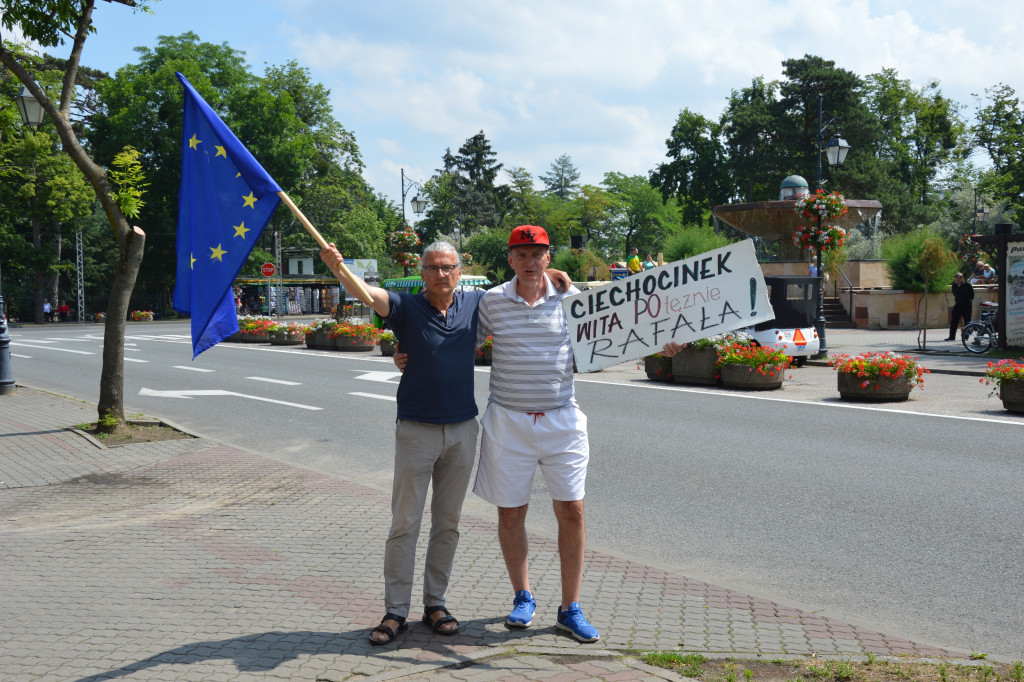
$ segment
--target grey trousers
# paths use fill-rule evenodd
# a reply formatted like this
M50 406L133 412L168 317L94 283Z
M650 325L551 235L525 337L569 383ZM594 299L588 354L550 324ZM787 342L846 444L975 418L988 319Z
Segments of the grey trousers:
M415 566L415 554L429 483L433 485L431 504L431 526L425 561L423 588L423 602L426 607L445 604L445 595L459 538L458 526L474 463L479 426L476 419L452 424L432 424L398 419L395 434L395 464L392 500L392 524L386 544L384 562L386 612L404 617L408 617Z

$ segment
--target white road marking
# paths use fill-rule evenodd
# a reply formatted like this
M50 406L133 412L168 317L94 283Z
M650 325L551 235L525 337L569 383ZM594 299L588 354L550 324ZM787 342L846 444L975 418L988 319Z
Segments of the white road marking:
M819 401L776 398L758 395L752 395L734 392L724 393L706 389L665 386L653 386L642 384L625 384L617 382L592 379L582 379L577 377L574 382L596 384L625 386L650 390L674 391L714 396L788 403L830 408L850 409L892 413L893 414L921 416L938 418L1024 426L1022 422L993 418L973 417L925 412L913 410L886 408L855 404L848 404L836 402L824 403Z
M400 372L353 370L362 373L355 379L385 383L397 384L399 381L392 381L392 379L400 378L403 373Z
M67 338L48 338L47 340L51 341L68 342L93 342L89 339ZM45 342L40 340L39 342Z
M215 372L217 370L202 368L186 366L173 366L173 368L191 371L207 373Z
M387 396L369 393L357 392L350 392L349 395L371 398L389 401L396 402L396 398L391 396Z
M231 396L278 404L302 409L318 411L325 408L278 400L224 390L213 389L207 390L174 390L164 391L145 388L141 388L138 394L144 396L173 398L184 399L190 399L194 396Z
M33 343L46 344L52 344L61 341L61 339L52 339L48 340L40 339L34 339L30 341Z
M130 358L126 357L122 359L125 361L123 362L145 363L151 362L150 361L142 359Z
M96 353L92 352L58 348L46 346L42 346L12 341L9 345L14 346L33 348L61 352L65 352L77 354L93 355Z
M286 385L294 386L303 385L299 382L297 382L268 378L261 377L251 376L245 378L252 380L272 383Z
M14 353L11 353L11 357L15 357L27 359L32 359L32 356L23 355Z

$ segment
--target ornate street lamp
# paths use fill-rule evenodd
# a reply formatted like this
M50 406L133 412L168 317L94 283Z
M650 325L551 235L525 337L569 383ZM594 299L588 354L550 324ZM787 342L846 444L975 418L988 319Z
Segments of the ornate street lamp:
M987 223L988 214L985 209L983 203L979 207L978 200L978 193L977 188L974 188L974 226L973 233L978 234L978 223Z
M17 106L23 122L27 126L35 130L41 127L45 116L45 112L41 103L31 93L26 86L23 85L18 96L15 98Z
M406 228L406 216L405 212L406 196L409 190L415 187L422 190L422 186L417 182L406 178L403 167L401 171L402 220L402 228ZM417 194L413 196L410 203L415 214L420 215L424 212L427 202ZM404 276L409 276L409 268L405 265L404 270Z
M6 311L2 290L2 268L0 268L0 395L12 394L16 389L16 384L13 376ZM37 129L42 125L45 113L42 106L26 87L22 86L19 96L15 98L18 109L25 125L33 129Z
M829 166L840 166L844 164L851 146L842 138L837 133L829 140L827 145L823 145L823 133L826 128L836 122L835 118L823 122L823 97L820 93L818 97L817 170L817 189L823 189L821 156L824 150ZM816 253L816 270L818 281L817 305L814 323L818 334L819 342L819 355L826 355L828 350L826 340L823 301L824 275L822 269L822 248L817 248ZM821 217L818 213L817 226L820 233L821 223Z

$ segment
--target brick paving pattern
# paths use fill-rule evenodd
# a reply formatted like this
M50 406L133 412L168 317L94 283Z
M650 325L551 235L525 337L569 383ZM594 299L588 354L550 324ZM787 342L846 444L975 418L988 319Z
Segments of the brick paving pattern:
M462 625L457 637L437 637L411 613L410 628L393 646L371 647L366 632L382 618L382 552L390 515L389 494L200 438L102 449L63 427L90 420L94 408L25 387L0 401L0 576L0 680L260 680L433 679L479 680L680 679L677 675L645 665L630 653L637 650L680 650L768 657L812 653L837 656L896 655L965 657L965 653L935 649L606 554L588 551L582 603L603 637L597 645L580 644L553 628L560 582L556 542L549 538L531 537L531 577L539 605L532 629L511 632L502 625L512 598L492 521L466 517L449 593L449 606Z

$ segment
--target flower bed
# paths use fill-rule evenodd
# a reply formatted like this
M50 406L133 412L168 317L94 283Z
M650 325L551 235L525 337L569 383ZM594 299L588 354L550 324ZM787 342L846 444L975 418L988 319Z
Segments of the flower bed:
M370 323L361 323L346 321L334 324L328 334L329 338L335 343L335 349L349 351L369 351L374 347L380 331Z
M269 341L273 345L300 345L303 343L307 328L306 326L296 322L286 323L277 322L270 325L266 328Z
M917 359L892 352L878 353L867 352L854 357L843 354L832 356L827 363L839 372L838 387L841 398L855 400L882 401L905 401L916 384L923 388L924 376L929 370L918 364Z
M153 321L154 317L154 313L151 311L135 310L130 312L130 316L133 321Z
M1009 359L1005 359L998 362L989 362L985 375L981 380L984 384L992 386L989 396L998 394L1003 403L1004 409L1013 412L1024 413L1024 363Z
M785 377L785 370L790 362L784 351L746 341L740 340L718 348L717 364L723 385L738 388L761 390L777 389L781 387Z
M269 339L269 328L276 324L271 318L263 316L243 316L238 318L239 326L239 331L242 341L247 342L267 342Z

